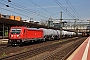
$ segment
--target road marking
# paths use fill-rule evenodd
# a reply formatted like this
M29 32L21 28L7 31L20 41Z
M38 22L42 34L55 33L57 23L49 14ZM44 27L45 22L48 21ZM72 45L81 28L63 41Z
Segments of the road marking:
M87 60L88 52L90 41L90 37L87 45L86 48L82 57L82 60Z

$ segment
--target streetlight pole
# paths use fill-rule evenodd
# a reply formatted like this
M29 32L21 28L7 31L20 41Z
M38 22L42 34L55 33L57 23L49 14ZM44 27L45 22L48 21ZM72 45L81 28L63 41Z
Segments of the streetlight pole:
M4 22L2 28L3 26L3 34L2 38L4 39Z
M62 12L60 12L60 37L62 40Z
M76 26L76 19L73 20L75 20L74 25L74 29L76 33L76 36L78 36L78 31L76 30L78 30Z

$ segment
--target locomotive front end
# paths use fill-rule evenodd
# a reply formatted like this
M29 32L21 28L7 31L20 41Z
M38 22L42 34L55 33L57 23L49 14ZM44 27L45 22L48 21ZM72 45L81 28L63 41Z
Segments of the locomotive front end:
M10 29L9 35L9 39L8 43L10 44L14 44L14 45L18 44L22 41L21 38L22 38L21 33L21 28L14 28L14 27Z

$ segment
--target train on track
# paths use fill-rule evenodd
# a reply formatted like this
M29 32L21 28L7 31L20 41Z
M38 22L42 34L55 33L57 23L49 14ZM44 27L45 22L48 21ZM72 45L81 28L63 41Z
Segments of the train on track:
M21 26L14 26L13 28L12 26L9 32L9 37L8 44L13 45L17 45L17 44L21 45L28 42L40 41L44 41L51 40L60 39L60 32L61 34L60 30L49 29L43 28L29 28ZM76 33L74 32L66 31L62 30L62 38L72 37L76 36ZM81 34L83 33L78 33L79 36L83 35Z

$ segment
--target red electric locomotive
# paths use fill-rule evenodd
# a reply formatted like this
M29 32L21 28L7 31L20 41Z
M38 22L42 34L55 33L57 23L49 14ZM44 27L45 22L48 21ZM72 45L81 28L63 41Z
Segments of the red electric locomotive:
M13 45L14 44L15 45L20 44L21 45L26 42L31 41L33 41L41 39L41 40L44 39L43 36L44 38L43 34L43 30L41 29L34 28L30 28L19 26L14 26L16 27L11 27L9 34L9 38L8 43Z

